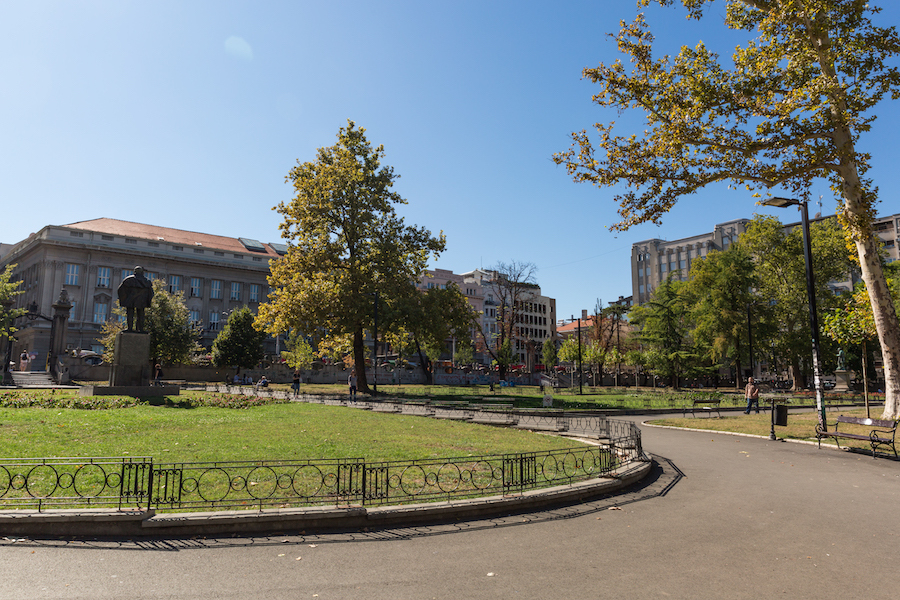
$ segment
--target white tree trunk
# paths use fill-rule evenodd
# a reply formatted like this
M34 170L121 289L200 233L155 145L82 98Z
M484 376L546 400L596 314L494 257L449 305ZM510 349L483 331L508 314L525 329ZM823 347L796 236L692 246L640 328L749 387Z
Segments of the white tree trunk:
M867 243L858 240L856 245L859 256L863 279L867 287L883 359L885 384L885 404L882 419L900 419L900 327L898 319L874 241L871 237Z

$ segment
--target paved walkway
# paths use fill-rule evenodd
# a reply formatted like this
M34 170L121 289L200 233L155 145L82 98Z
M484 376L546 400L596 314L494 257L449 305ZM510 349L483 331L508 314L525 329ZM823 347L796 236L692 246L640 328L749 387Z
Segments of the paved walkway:
M900 462L809 446L742 437L644 427L644 447L657 457L658 468L639 487L619 496L562 509L447 526L308 536L295 532L269 537L143 541L107 540L64 542L0 540L0 597L184 599L204 598L447 599L756 598L870 597L891 592L896 570L894 558L900 536L900 520L893 514L900 504Z

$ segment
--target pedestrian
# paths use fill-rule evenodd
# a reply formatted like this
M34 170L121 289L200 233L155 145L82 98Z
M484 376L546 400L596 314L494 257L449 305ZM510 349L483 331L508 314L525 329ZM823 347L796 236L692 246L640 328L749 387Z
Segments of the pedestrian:
M292 383L292 387L295 396L299 396L299 391L301 379L300 371L294 371L293 376Z
M756 414L760 414L759 401L759 388L755 383L753 377L749 377L748 382L745 388L745 395L747 406L744 414L750 414L751 408L755 403Z
M154 379L154 383L157 387L162 385L163 372L160 364L156 364L155 367Z
M23 350L22 355L21 353L20 358L19 371L23 371L23 372L28 370L29 356L27 350Z
M357 392L357 378L355 369L352 369L348 379L350 399L355 401Z

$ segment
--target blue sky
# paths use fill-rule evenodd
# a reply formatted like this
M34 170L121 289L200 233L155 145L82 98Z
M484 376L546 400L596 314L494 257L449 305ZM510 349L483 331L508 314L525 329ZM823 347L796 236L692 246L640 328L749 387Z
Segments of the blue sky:
M601 0L558 3L526 1L383 2L35 1L0 4L0 191L4 211L0 242L13 243L47 225L108 217L224 235L279 242L279 216L272 208L293 195L284 177L297 160L313 160L316 148L334 144L337 131L349 118L366 129L371 143L385 145L386 160L401 177L395 188L410 202L399 210L408 222L447 234L447 251L432 266L460 272L514 260L534 263L544 293L556 298L560 318L630 294L630 244L650 238L675 239L711 230L715 224L763 211L748 194L717 187L683 200L660 226L643 225L615 235L606 228L616 220L613 191L574 184L550 158L569 147L569 133L609 119L639 128L636 116L603 112L590 101L593 86L580 78L582 68L616 60L615 47L604 34L617 30L619 19L631 20L638 10L631 0ZM727 56L741 38L721 28L721 9L700 23L685 21L682 10L653 8L645 11L661 51L672 53L701 39ZM872 133L865 135L860 148L873 153L872 175L881 192L883 214L896 213L897 103L883 106ZM879 23L897 24L900 8L883 0ZM823 213L834 213L833 193L822 183ZM786 222L798 219L796 213L770 209Z

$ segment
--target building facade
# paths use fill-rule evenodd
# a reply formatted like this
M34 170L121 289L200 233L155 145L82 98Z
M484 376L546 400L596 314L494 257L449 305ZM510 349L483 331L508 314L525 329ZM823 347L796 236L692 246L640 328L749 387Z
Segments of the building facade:
M711 250L726 250L745 230L750 219L739 219L716 225L712 232L672 241L652 239L633 244L631 257L632 295L635 304L643 304L650 299L654 290L670 275L677 279L687 279L692 261L704 256Z
M643 304L649 300L654 290L670 275L677 279L687 280L692 261L704 256L711 250L723 251L736 241L750 223L750 219L739 219L716 225L711 232L671 241L652 239L633 244L631 258L632 292L635 304ZM887 262L898 260L898 231L900 231L900 214L876 218L873 228L877 236L882 240L887 257ZM835 291L850 290L857 281L855 277L851 280L843 282L834 282L830 285ZM783 225L787 231L800 226L800 221ZM812 222L835 218L832 216L811 218Z
M148 278L164 280L170 292L182 292L192 321L203 329L201 345L210 346L232 310L247 306L254 310L268 297L269 262L287 251L283 244L264 244L252 239L226 237L104 218L59 226L47 226L19 243L2 247L0 269L15 263L13 278L21 281L13 309L35 305L40 314L47 315L63 289L73 304L69 317L66 344L69 349L101 349L98 339L102 325L111 315L117 299L116 290L123 279L132 273L135 266L143 267ZM43 369L50 343L50 323L39 318L32 320L19 318L14 346L14 356L26 349L38 355L31 366L35 370ZM266 353L274 353L276 341L266 341Z
M495 346L500 332L502 314L509 314L514 323L511 343L513 352L519 362L527 371L534 371L537 364L541 364L542 346L547 339L556 339L556 300L542 294L540 286L534 285L525 286L525 291L509 306L502 306L509 296L505 291L498 273L490 270L476 269L462 275L465 285L479 285L484 296L482 318L482 329L489 345Z

